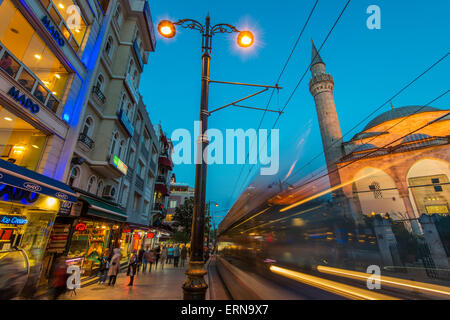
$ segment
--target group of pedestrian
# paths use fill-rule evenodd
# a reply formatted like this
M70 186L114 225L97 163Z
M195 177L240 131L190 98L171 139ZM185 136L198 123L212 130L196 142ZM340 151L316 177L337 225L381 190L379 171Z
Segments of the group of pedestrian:
M167 264L173 264L176 268L180 267L184 267L186 259L188 254L188 250L186 246L182 246L181 250L178 244L172 245L168 244L170 245L163 246L161 250L160 258L161 262L161 269L164 269L164 265Z

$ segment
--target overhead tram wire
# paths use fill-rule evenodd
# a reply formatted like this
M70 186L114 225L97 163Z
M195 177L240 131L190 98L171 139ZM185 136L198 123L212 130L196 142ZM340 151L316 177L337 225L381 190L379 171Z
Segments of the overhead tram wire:
M292 56L305 30L312 16L319 1L320 0L316 0L309 14L307 19L304 24L300 33L292 49L276 81L277 86ZM257 131L259 130L261 126L270 104L271 100L272 100L275 89L272 89L272 91L263 114L259 123ZM239 175L234 188L232 190L236 190L237 183L238 183L242 174L245 164L244 164ZM249 153L252 146L250 146L250 148L248 152L246 157L247 161L249 157ZM233 191L231 198L235 195Z
M290 102L296 91L301 83L308 72L313 62L318 55L330 36L337 24L340 20L343 14L347 8L351 0L348 0L347 2L341 11L338 17L329 31L326 37L317 51L316 55L313 58L295 87L285 104L281 111L283 113L285 109ZM254 167L250 168L244 181L244 185L246 184L249 176ZM276 125L282 113L280 113L277 117L272 128L273 130ZM268 136L268 140L269 139L271 135L271 131Z
M334 146L337 142L338 143L342 142L344 138L360 125L362 124L377 112L394 99L398 96L405 90L427 73L446 58L450 53L448 52L435 62L423 72L398 91L391 97L387 100L354 126L343 135L342 138L333 142L330 147ZM307 163L305 165L298 169L289 177L285 180L290 180L313 162L315 160L324 153L324 150L314 157Z
M450 111L444 115L440 116L424 125L406 134L368 153L363 156L348 163L339 168L333 170L314 179L307 181L299 186L297 186L290 190L291 191L297 190L309 184L329 175L330 174L338 171L354 163L366 158L368 156L402 139L440 120L450 115ZM426 104L422 106L422 108L438 100L450 92L450 90L446 90L446 91L435 98Z

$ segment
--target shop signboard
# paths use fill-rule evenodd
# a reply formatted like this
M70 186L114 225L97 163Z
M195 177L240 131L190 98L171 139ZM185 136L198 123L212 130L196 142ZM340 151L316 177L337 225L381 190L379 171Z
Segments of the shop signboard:
M38 113L40 109L38 105L34 103L32 99L28 97L24 94L23 93L21 94L19 90L13 86L8 90L8 95L12 97L15 101L21 104L24 108L29 110L34 114Z
M127 167L115 154L112 158L112 164L120 171L125 175L127 174Z
M15 225L25 225L28 221L25 216L18 216L4 215L0 215L0 224Z
M43 23L47 30L58 44L61 47L63 47L65 43L62 36L61 35L56 27L52 25L50 21L46 15L44 15L41 20L42 24Z
M55 223L54 227L51 234L50 239L47 250L49 252L56 252L60 253L64 252L65 249L67 244L69 232L70 230L70 224L65 224Z
M119 111L118 118L120 122L124 127L131 137L132 137L134 132L134 128L131 122L125 112L124 113L122 109Z
M58 199L64 201L76 202L77 198L67 185L39 174L33 171L18 166L4 160L0 160L0 189L3 193L11 196L9 199L13 196L21 197L20 201L24 200L31 204L36 201L39 194L44 194ZM17 187L20 192L15 191Z

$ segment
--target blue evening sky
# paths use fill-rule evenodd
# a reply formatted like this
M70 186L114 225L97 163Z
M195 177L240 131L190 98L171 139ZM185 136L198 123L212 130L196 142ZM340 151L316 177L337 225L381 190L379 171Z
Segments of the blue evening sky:
M353 0L342 17L320 54L335 82L334 96L342 131L345 133L409 82L449 51L450 5L449 0L369 0ZM173 0L169 1L149 1L155 26L162 19L192 18L202 22L209 11L212 24L223 23L233 24L239 29L249 29L255 32L256 44L252 49L244 52L236 48L234 35L222 34L214 36L211 66L211 79L229 81L265 84L274 84L315 0L264 1L258 0L237 1ZM157 35L156 51L151 54L139 87L153 123L161 123L169 138L176 128L187 128L193 136L194 124L199 118L201 63L201 36L199 32L178 27L176 38L168 40ZM272 181L284 176L295 160L297 169L323 150L314 103L307 86L311 76L308 72L276 126L280 131L280 171L278 176L270 177ZM272 100L271 107L276 109L283 106L310 62L312 37L319 48L347 0L321 0L280 82L283 89ZM243 165L224 165L208 165L207 198L220 204L213 212L217 211L216 221L220 221L221 210L230 208L239 195L259 172L255 167L244 185L244 180L250 167L247 165L236 187L236 181ZM447 58L394 100L393 106L424 105L449 88L450 57ZM259 111L230 107L209 117L209 127L223 130L241 128L257 128L263 113ZM255 88L210 84L210 110L255 92ZM381 30L370 30L366 27L367 7L373 4L381 7ZM185 182L194 187L195 169L193 165L176 165L174 169L178 182ZM246 106L265 107L270 94L266 93L246 102ZM276 118L276 113L266 113L262 128L271 129ZM449 110L450 98L450 94L431 105ZM303 174L324 166L324 159L321 155ZM346 136L346 141L363 128L364 124ZM378 114L389 109L387 104Z

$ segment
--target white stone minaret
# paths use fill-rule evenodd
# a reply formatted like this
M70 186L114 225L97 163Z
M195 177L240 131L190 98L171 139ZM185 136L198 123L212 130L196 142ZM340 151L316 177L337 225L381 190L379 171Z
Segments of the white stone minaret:
M342 135L333 96L334 81L332 76L326 73L325 64L322 60L313 42L312 44L312 60L310 69L312 74L312 78L309 84L310 92L314 98L317 112L326 162L331 186L335 186L341 184L338 172L333 173L336 169L336 161L342 157Z

